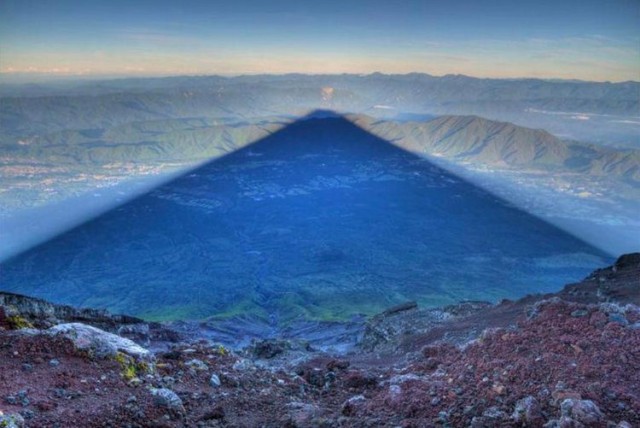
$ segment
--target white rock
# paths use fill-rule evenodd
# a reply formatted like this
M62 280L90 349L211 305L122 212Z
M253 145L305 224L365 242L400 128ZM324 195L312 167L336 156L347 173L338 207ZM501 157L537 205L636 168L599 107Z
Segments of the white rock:
M392 400L397 400L400 396L402 392L402 389L400 385L394 384L389 386L389 395Z
M214 373L214 374L211 375L210 380L210 385L213 387L220 387L221 385L221 381L218 375Z
M114 357L118 352L122 352L136 358L145 358L149 356L150 352L129 339L124 338L119 336L82 323L68 323L54 326L47 330L47 334L56 335L60 334L71 340L78 349L85 350L93 353L96 357L101 358Z
M25 426L25 422L23 417L19 414L10 414L6 415L0 410L0 427L5 428L21 428Z

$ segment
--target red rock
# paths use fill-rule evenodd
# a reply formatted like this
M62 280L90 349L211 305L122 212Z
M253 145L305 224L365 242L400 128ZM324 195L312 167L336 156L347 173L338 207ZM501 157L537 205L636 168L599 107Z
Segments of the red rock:
M50 411L57 407L56 403L52 401L46 401L42 400L44 401L39 401L35 403L34 403L36 408L40 411L45 412Z
M345 387L356 389L360 389L374 387L378 384L378 379L374 376L370 374L361 372L351 372L347 374L344 380Z

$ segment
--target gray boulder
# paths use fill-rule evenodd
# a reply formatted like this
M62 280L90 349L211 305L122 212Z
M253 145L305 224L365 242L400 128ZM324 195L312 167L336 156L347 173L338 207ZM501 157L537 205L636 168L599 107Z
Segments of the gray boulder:
M182 401L175 392L169 389L165 388L151 388L150 391L154 398L154 401L157 406L164 407L172 411L180 413L184 413L185 409Z
M82 323L69 323L67 324L60 324L50 328L46 332L52 335L61 335L69 339L75 344L76 348L90 352L94 356L98 358L104 358L115 357L119 351L137 359L145 359L150 356L150 352L146 349L138 345L133 341Z

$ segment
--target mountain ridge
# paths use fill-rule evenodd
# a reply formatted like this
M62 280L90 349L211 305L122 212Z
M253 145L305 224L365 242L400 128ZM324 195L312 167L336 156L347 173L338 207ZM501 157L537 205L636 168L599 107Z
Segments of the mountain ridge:
M431 155L447 157L469 162L501 165L511 167L566 168L588 173L613 173L640 183L640 150L613 150L590 144L561 139L542 129L534 129L520 126L507 122L496 121L473 115L458 116L446 115L424 122L409 122L377 121L362 115L353 117L355 123L361 123L370 130L399 143L403 147L414 151L419 150ZM579 158L583 161L580 165L573 165ZM391 129L385 130L386 124Z
M512 122L523 126L545 128L558 135L568 134L575 139L594 141L620 140L629 146L638 132L633 126L610 122L614 115L637 119L640 108L640 83L563 82L525 79L503 80L453 76L395 75L296 75L274 76L263 75L227 78L214 76L192 77L172 77L153 79L129 79L67 85L38 92L25 92L5 87L4 96L0 96L0 123L8 135L19 136L32 132L49 132L66 128L85 129L125 123L128 119L151 120L172 117L237 117L295 114L298 109L313 109L323 105L342 112L363 113L370 110L383 117L393 112L431 114L476 114L492 119ZM588 126L571 116L590 114ZM391 108L387 113L374 107L381 105ZM109 122L102 124L99 118L108 118Z

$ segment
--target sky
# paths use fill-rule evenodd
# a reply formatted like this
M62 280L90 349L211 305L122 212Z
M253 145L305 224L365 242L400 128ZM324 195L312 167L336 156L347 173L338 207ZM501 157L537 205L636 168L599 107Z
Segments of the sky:
M398 73L423 72L436 75L453 74L502 78L529 77L613 81L640 80L640 0L437 0L328 0L318 1L296 0L181 0L106 0L0 0L0 79L19 76L34 80L49 77L135 76L220 74L227 75L265 73Z

